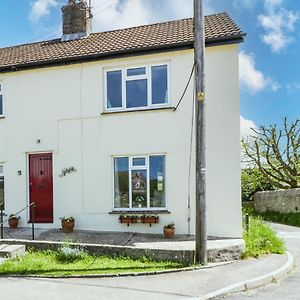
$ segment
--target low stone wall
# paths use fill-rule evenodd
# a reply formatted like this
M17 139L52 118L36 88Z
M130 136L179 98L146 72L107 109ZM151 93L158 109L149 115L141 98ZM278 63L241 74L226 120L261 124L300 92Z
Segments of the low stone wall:
M152 249L138 248L130 246L101 245L97 244L68 243L68 245L82 247L87 253L103 256L117 256L130 257L135 259L145 256L157 261L173 261L183 263L194 263L194 251L190 250L174 250ZM240 258L245 249L244 241L238 239L232 246L227 246L220 244L217 248L208 249L208 261L212 263L217 263L241 259ZM47 250L49 249L56 250L66 243L62 242L44 241L35 241L11 239L0 240L0 244L2 243L12 245L18 244L19 245L25 245L27 250L31 249L36 250Z
M285 213L291 213L300 212L300 189L293 189L289 190L280 190L276 191L258 192L254 196L254 207L255 211L262 213L266 211L273 211Z

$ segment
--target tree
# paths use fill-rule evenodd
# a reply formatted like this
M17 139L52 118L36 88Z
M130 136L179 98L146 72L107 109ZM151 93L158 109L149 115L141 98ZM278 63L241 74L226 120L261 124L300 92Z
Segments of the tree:
M253 196L256 192L274 190L272 184L268 181L266 179L262 174L258 168L248 168L242 170L241 179L242 201L251 201L253 200Z
M243 140L242 142L245 153L249 163L257 167L264 177L275 187L281 189L300 188L300 118L290 124L289 123L287 118L284 118L282 128L278 128L277 124L268 126L260 126L258 129L252 128L254 134L249 137L247 141Z

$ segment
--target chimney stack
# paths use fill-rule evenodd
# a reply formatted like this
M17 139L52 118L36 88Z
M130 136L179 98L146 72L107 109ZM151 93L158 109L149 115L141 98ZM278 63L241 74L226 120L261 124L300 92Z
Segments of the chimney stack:
M92 31L92 18L91 7L87 6L86 0L68 0L68 4L62 7L62 14L63 30L62 41L66 41L78 39L89 36Z

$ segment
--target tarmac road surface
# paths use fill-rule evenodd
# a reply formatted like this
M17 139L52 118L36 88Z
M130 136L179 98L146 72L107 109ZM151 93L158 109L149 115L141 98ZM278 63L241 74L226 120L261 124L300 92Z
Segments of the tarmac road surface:
M286 225L272 224L272 227L277 231L278 235L282 237L285 241L288 249L292 254L295 258L296 268L290 276L285 278L278 283L272 284L262 288L235 295L230 296L221 298L219 299L234 300L275 300L300 300L300 272L299 268L300 264L300 228L287 226Z

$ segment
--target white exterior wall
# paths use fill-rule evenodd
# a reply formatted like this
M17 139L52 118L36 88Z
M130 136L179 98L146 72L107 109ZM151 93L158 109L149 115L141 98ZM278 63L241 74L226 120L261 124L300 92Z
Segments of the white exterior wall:
M4 74L0 74L0 80L4 85L5 118L0 120L0 163L4 161L6 213L14 213L27 205L29 201L28 196L27 154L38 152L53 152L54 208L54 224L37 224L37 226L52 228L60 227L60 216L73 215L76 219L76 228L111 231L134 231L160 233L163 225L171 221L176 222L176 233L188 233L188 175L193 95L192 84L176 113L172 110L164 110L108 114L102 114L104 109L104 68L132 66L136 64L170 62L170 97L172 106L176 105L184 89L193 64L193 50L187 50L161 54L149 55L33 70ZM241 237L240 178L239 119L238 45L207 48L206 54L207 106L207 191L208 235L235 237ZM145 224L139 224L128 226L118 223L118 215L109 214L113 208L113 155L138 155L166 153L166 187L167 209L172 213L160 215L160 223L150 227ZM194 233L194 184L191 184L191 233ZM63 177L58 176L62 169L73 165L78 171ZM28 218L25 211L21 217L21 226L26 226ZM193 167L191 181L195 180ZM23 171L21 176L17 175L18 170ZM195 164L193 151L192 165Z

